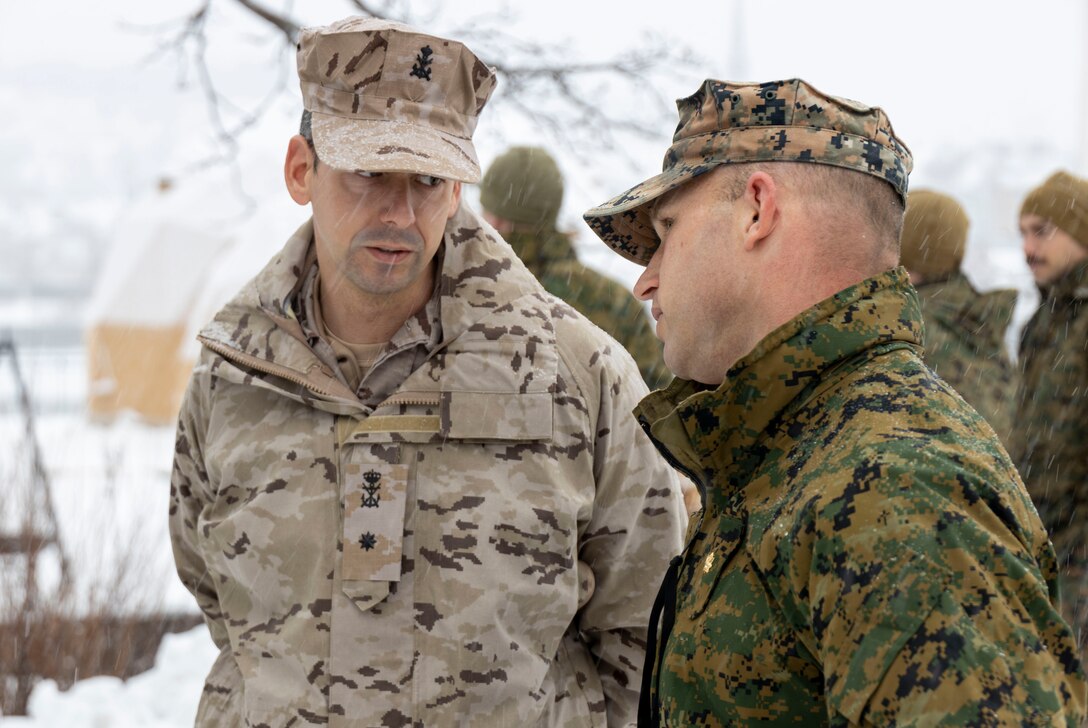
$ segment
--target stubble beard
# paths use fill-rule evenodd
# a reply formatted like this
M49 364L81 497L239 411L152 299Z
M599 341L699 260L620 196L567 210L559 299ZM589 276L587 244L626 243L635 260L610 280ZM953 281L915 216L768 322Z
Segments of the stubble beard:
M379 228L361 231L353 237L346 257L344 275L361 293L371 296L390 296L412 287L431 261L423 261L424 242L418 234L394 228ZM401 262L384 264L373 258L366 248L373 248L375 243L396 243L398 248L408 248L408 258Z

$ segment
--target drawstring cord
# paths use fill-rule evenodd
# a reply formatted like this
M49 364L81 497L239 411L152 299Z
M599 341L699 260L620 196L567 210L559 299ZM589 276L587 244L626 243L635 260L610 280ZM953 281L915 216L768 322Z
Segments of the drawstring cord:
M672 559L666 572L651 611L647 639L647 644L638 711L638 720L637 724L639 728L651 728L659 725L660 713L660 700L657 693L654 677L655 673L655 665L660 665L663 652L675 620L676 595L681 557L677 556ZM659 640L658 631L659 621L661 626Z

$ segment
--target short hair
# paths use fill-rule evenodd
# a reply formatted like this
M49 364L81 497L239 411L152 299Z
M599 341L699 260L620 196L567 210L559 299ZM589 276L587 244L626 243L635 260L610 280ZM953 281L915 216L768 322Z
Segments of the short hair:
M299 134L305 139L313 154L314 160L314 168L316 169L319 160L313 140L312 127L312 113L308 110L304 109L301 116L299 130Z
M894 248L897 260L906 204L892 185L878 178L859 171L822 164L799 162L755 162L721 165L728 170L719 182L722 195L728 201L734 201L744 194L747 181L752 173L762 171L774 177L825 210L830 217L846 220L849 213L854 213L877 237L885 242L884 253Z

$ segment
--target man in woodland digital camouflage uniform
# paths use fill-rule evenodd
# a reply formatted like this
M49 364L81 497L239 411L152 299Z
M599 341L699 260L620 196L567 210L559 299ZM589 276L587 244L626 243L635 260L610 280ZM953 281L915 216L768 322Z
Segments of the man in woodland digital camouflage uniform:
M1065 615L1077 631L1083 659L1088 641L1088 180L1059 171L1027 195L1020 210L1020 227L1027 261L1041 294L1041 303L1022 333L1019 353L1022 376L1012 451L1017 458L1020 472L1055 545L1062 577Z
M685 550L670 568L655 606L640 714L644 725L1063 725L1085 715L1086 685L1072 634L1055 607L1055 554L1011 462L990 426L921 360L921 320L917 295L896 260L911 158L882 110L830 96L797 79L759 84L709 81L679 103L680 121L660 174L585 214L590 225L615 251L647 267L634 291L651 302L667 365L678 376L667 388L646 397L635 412L663 454L704 489L705 508L692 525Z
M505 243L460 202L460 185L480 179L471 134L495 83L493 72L461 44L382 20L354 18L301 32L298 60L305 109L302 131L289 142L284 175L293 200L312 206L313 217L201 333L203 348L180 415L169 517L179 575L196 597L220 653L208 676L197 719L198 726L627 726L634 718L654 583L680 548L683 508L677 481L629 413L646 389L634 364L615 342L536 282Z
M561 298L619 341L635 360L648 386L652 389L666 384L671 377L663 363L659 342L654 335L652 324L645 309L623 286L580 263L569 236L557 230L557 219L562 203L564 188L563 178L555 161L543 148L517 146L511 148L494 160L485 173L480 185L480 201L485 219L501 234L547 291Z
M924 360L988 421L1005 443L1009 443L1017 378L1005 346L1005 332L1011 322L1016 300L1016 290L997 290L980 295L960 269L966 248L969 220L963 207L950 196L931 190L916 190L909 193L904 217L900 259L919 295L924 326Z

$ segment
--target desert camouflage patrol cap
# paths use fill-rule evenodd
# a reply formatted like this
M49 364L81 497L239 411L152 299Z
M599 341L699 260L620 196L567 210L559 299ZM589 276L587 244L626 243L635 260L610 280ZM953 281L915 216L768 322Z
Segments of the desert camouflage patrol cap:
M650 223L650 202L697 176L723 164L778 161L819 163L860 171L887 181L905 201L912 158L909 149L895 136L890 121L882 109L823 93L801 79L754 83L738 83L707 79L693 95L678 100L679 122L659 174L585 213L584 218L595 233L621 256L646 266L660 242Z
M472 139L478 116L497 84L494 72L460 42L429 35L403 24L371 18L350 17L327 26L302 29L297 49L297 63L305 110L311 111L313 139L318 158L337 169L416 173L473 183L480 179L480 167Z

